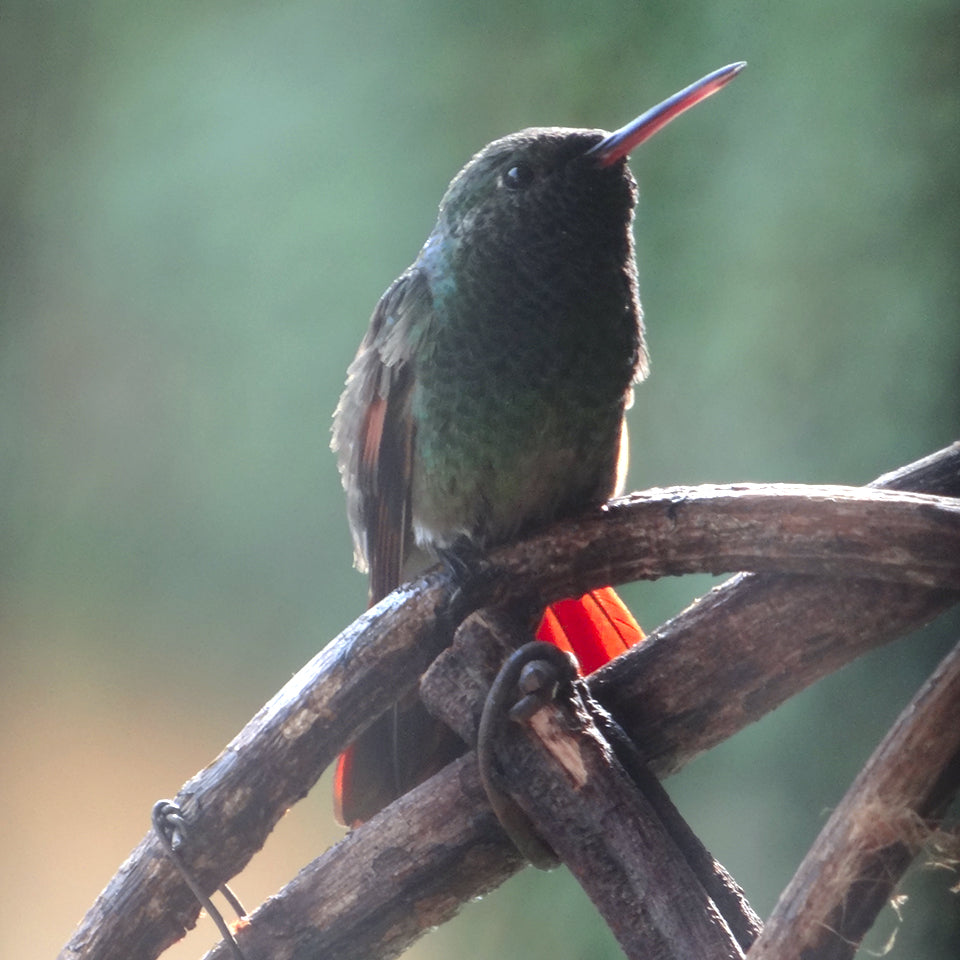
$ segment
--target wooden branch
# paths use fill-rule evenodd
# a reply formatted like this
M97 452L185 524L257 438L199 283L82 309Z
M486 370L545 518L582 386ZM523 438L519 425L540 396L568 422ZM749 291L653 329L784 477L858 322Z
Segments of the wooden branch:
M637 860L626 853L637 840L621 839L618 828L606 829L592 840L618 865L622 857L626 862L623 867L635 883L655 886L668 903L683 904L693 881L712 902L706 913L718 911L743 951L754 941L761 927L742 890L708 851L677 810L666 791L650 771L635 744L627 740L604 709L590 698L588 707L600 734L610 743L618 761L642 796L624 801L644 824L641 835L670 835L663 858L645 855ZM478 735L473 720L484 711L492 685L502 676L502 666L522 641L515 634L517 620L507 612L501 609L480 611L460 626L451 649L440 655L421 682L421 697L430 710L472 744ZM603 884L607 871L580 870L576 875L603 915L617 913L623 905L623 883ZM550 780L549 772L530 773L536 761L522 755L512 761L513 781L522 789L539 793L538 784L524 781ZM643 926L627 929L624 937L617 936L626 952L645 955L655 948L642 939L650 933ZM599 792L607 798L625 791L619 775L600 766L597 776L605 781ZM561 819L550 807L529 813L544 835ZM589 807L582 809L584 820L573 829L586 834L597 827L600 810ZM644 880L644 875L670 861L678 852L687 865L675 874L666 869L658 869L655 876ZM674 939L678 956L703 955L702 946L695 948L681 935ZM564 848L562 861L573 870L571 851ZM639 922L641 913L634 907L629 922ZM616 916L610 923L613 930L626 921ZM553 841L558 851L568 841ZM704 918L689 922L695 930ZM463 706L474 696L476 703ZM455 693L459 676L459 695Z
M443 637L432 630L443 591L434 583L427 590L423 583L397 591L361 617L315 657L272 698L209 766L186 783L176 797L192 830L186 855L190 868L208 893L240 871L261 846L283 813L306 794L347 741L373 717L369 703L397 696L405 677L409 686L443 646ZM152 833L147 834L103 891L59 956L63 959L127 960L132 956L152 959L183 936L196 922L199 907Z
M899 717L833 813L783 894L748 956L748 960L850 960L905 869L924 844L960 788L960 644L943 661Z
M473 752L448 765L440 774L416 788L329 849L301 871L291 883L238 925L237 938L248 960L367 960L396 957L420 935L453 917L464 902L492 890L524 865L485 801ZM223 942L207 954L207 960L235 960L231 951Z
M471 846L506 848L511 854L510 874L525 866L489 812L477 774L476 753L471 752L397 802L309 865L296 879L255 912L238 938L248 957L270 956L279 960L312 960L314 956L391 958L424 931L415 919L424 914L439 923L432 884L440 874L476 885L463 893L463 901L481 894L507 877L496 872L497 861L483 857L475 864L466 858ZM482 697L509 650L501 638L500 618L492 611L481 611L459 629L454 646L471 656L474 667L487 677L486 686L472 678L464 687ZM705 850L688 840L682 847L688 861L698 856L698 877L707 879L709 898L727 907L721 911L744 944L751 942L758 929L745 903L728 904L739 892ZM378 882L373 872L385 844L391 851L391 865L405 863L405 883ZM391 940L384 940L384 927L373 918L393 915L398 903L405 905L407 920L403 929L410 939L398 942L396 921L387 925ZM619 934L630 939L628 945L647 944L649 914L632 907L638 925ZM363 909L341 910L338 890L359 875L361 883L354 896ZM435 831L442 822L444 834L462 838L462 848L418 836L419 830ZM629 858L633 889L643 883L650 857ZM657 856L664 896L674 889L668 880L673 851ZM204 960L233 960L227 945L221 943ZM616 862L616 845L624 839L612 829L612 844L603 844L608 856ZM643 829L626 845L631 853L649 834ZM632 797L628 804L636 804L635 792L620 782L616 790ZM592 892L602 902L611 891L609 883ZM595 824L596 810L581 808L582 816ZM658 804L657 817L670 822L671 818ZM638 816L630 816L630 827L636 832ZM444 901L442 906L454 913L457 905ZM536 763L521 755L515 764ZM580 872L586 880L595 863ZM672 822L671 838L681 830ZM649 818L649 810L639 815L639 822ZM563 844L565 857L577 860ZM689 888L689 870L681 874ZM443 656L448 670L457 669ZM455 696L445 704L450 713ZM345 847L351 838L359 846ZM481 810L488 819L478 819Z
M637 652L600 670L590 683L595 696L644 750L648 764L661 777L675 772L699 754L719 744L811 684L869 651L924 625L958 601L955 592L923 591L898 585L851 581L840 583L743 576L723 585L656 630Z
M818 494L810 509L824 526L790 523L789 514L780 514L773 543L765 526L771 515L756 512L763 495L755 489L716 491L714 504L726 504L713 524L706 503L692 490L689 511L679 490L574 524L571 551L564 559L555 530L547 568L525 545L496 552L490 563L495 574L469 597L475 605L535 592L548 600L632 576L657 576L657 563L608 558L631 510L657 530L643 539L648 551L664 550L663 572L717 568L716 555L739 567L806 572L817 567L816 553L822 553L822 570L920 583L958 583L957 552L930 545L957 540L957 506L928 497L871 495L838 487ZM436 573L394 593L345 631L266 705L213 764L186 784L177 797L196 838L186 855L202 884L210 890L242 869L288 806L304 795L342 746L373 719L373 702L383 708L413 683L448 639L433 628L450 584ZM150 835L138 847L98 899L60 957L69 958L155 957L195 921L197 908ZM895 619L901 632L949 603L950 594L902 586L903 595L934 595L934 602L918 603ZM773 557L745 564L750 531ZM662 768L682 764L682 750L660 748ZM837 542L829 525L840 520L850 535ZM674 697L674 707L690 709L703 697L703 688L685 705ZM782 699L790 693L790 683L781 679L776 690ZM805 512L795 490L782 495ZM490 879L480 871L475 881L478 893ZM960 453L952 449L941 456L955 463ZM906 558L920 573L903 572ZM556 562L566 564L574 573L554 569ZM742 686L735 681L730 691L736 698ZM899 557L889 544L898 543L903 552ZM609 677L605 690L617 691ZM744 512L732 512L737 501ZM604 527L610 540L604 548ZM888 530L876 528L889 520Z
M617 763L580 703L544 706L530 721L534 739L516 738L504 749L504 765L513 772L513 792L537 828L589 895L630 960L726 960L743 955L725 920L657 815L656 810Z
M501 582L483 606L499 606L534 587L547 601L579 594L592 587L698 572L720 573L741 570L813 575L844 579L857 578L960 590L956 561L960 548L960 505L951 498L865 488L823 486L739 484L735 485L657 488L612 501L599 511L552 527L518 544L490 553L490 578Z
M647 641L628 656L621 657L591 677L591 691L643 748L650 765L661 777L674 772L699 753L713 747L809 685L863 654L929 622L958 600L954 591L921 590L902 584L747 574L733 577L656 630ZM960 497L960 442L873 482L891 490L910 488L944 496ZM942 544L935 534L931 546Z
M300 906L305 902L315 902L322 897L322 888L313 889L302 873L296 882L297 900L287 905L287 888L254 915L250 930L258 929L263 943L278 944L292 930L302 931L309 925ZM875 631L873 639L878 644L890 639L894 631L906 631L956 599L952 594L913 588L887 594L887 605L878 614L896 621L893 632ZM665 741L683 748L683 735L693 737L694 747L710 737L708 717L698 712L708 686L698 690L687 687L687 701L674 701L675 713L653 718ZM780 675L782 650L774 649L770 658L764 660L762 646L752 650L753 660L745 664L744 669L725 678L725 694L736 700L743 699ZM364 917L340 916L331 922L329 916L324 919L328 937L353 945L360 955L392 957L402 946L394 941L386 951ZM831 622L831 602L836 605L845 595L850 583L833 584L833 593L818 594L817 622L809 623L800 618L785 625L779 620L777 606L757 608L765 617L758 630L774 638L780 630L792 631L789 640L800 643L805 629L818 629ZM698 618L696 605L678 620L694 615L702 631L685 635L686 656L666 661L668 667L658 673L659 682L668 687L675 685L691 663L709 662L715 641L708 618ZM461 789L463 797L478 802L474 754L470 754L422 786L416 793L429 808L432 791L445 792L455 786ZM916 482L936 485L938 492L960 491L960 444L922 463L917 467ZM406 807L402 816L392 817L391 808L350 836L375 838L383 818L389 816L401 829L411 814ZM312 877L322 877L340 869L336 846L307 869ZM442 819L447 829L454 829L468 813L458 804L437 809L435 823ZM862 639L829 660L833 670L868 646ZM389 883L390 895L407 896L412 915L421 910L416 886L399 891ZM448 850L430 863L417 864L422 873L442 872L451 855ZM489 887L490 874L480 869L475 875L476 895ZM379 903L384 884L365 884L363 898L371 897ZM658 759L665 768L679 767L683 760L662 752ZM227 960L228 956L222 946L211 953L206 960ZM776 687L783 699L790 695L789 684L783 681ZM311 955L308 950L283 955L302 960ZM828 648L816 647L814 651L822 657L830 653ZM487 667L495 672L499 659L492 657ZM700 716L699 724L688 724L687 716ZM842 621L851 622L850 611L843 611ZM416 823L431 822L429 812ZM798 680L798 688L810 674L805 672ZM906 603L911 594L924 600ZM642 655L644 645L629 656ZM737 591L743 590L749 598L750 589L740 586ZM798 585L805 588L807 581L801 580ZM415 832L407 839L415 843ZM452 697L463 696L462 689Z
M583 682L571 683L576 670L556 648L530 643L522 630L500 619L499 633L515 651L501 671L484 710L483 760L495 782L495 792L509 793L508 812L515 803L522 812L521 837L532 831L539 846L544 840L576 878L604 917L628 958L650 960L726 960L743 955L733 932L648 795L626 771L597 725ZM559 680L558 694L542 703L522 724L513 721L507 711L518 701L519 664L551 654L540 666Z

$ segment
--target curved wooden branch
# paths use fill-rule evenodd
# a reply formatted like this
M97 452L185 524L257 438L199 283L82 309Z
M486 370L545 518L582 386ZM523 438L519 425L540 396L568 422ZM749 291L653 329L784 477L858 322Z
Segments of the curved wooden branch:
M937 588L960 589L956 560L960 546L960 505L951 498L918 493L834 486L736 484L651 489L612 501L601 510L547 529L542 533L490 555L491 575L501 580L500 589L486 599L485 606L508 602L532 586L548 601L604 585L692 573L720 573L743 570L904 583Z
M798 960L802 957L814 957L818 960L850 960L905 869L915 857L960 788L960 644L944 660L899 717L833 813L785 891L748 954L748 960Z
M901 632L948 603L953 594L921 588L922 583L960 587L960 511L955 504L927 497L868 494L847 488L820 489L807 507L800 489L740 488L682 489L644 497L570 525L571 546L565 555L556 530L535 541L497 552L491 559L492 576L470 595L475 607L534 592L548 601L607 582L723 567L880 578L894 583L905 594L935 598L915 605L896 621ZM283 812L305 794L343 745L374 719L371 703L383 708L413 683L449 639L433 629L450 583L436 572L395 592L358 620L301 671L256 716L213 763L184 786L177 798L200 841L189 850L190 863L203 884L211 890L240 870L261 845ZM60 956L66 958L155 957L195 921L198 908L150 835L136 849L98 899ZM626 519L634 511L637 525L650 524L653 531L632 540L633 548L653 557L661 550L664 562L636 560L616 551L632 525ZM661 750L661 768L677 765L678 751ZM763 499L791 505L789 510L762 509ZM840 522L850 535L838 540L830 525ZM780 681L777 696L789 696L790 682ZM942 454L957 466L960 448ZM751 535L759 546L752 562L748 555ZM605 691L616 691L616 679L605 677ZM492 879L479 879L477 893Z

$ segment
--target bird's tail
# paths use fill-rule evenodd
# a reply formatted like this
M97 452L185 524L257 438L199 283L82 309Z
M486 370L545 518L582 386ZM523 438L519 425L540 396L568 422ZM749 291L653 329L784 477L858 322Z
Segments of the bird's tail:
M606 587L589 592L578 598L561 600L548 607L538 628L536 638L553 644L574 654L579 663L583 676L591 673L642 640L645 635L630 611L612 587Z

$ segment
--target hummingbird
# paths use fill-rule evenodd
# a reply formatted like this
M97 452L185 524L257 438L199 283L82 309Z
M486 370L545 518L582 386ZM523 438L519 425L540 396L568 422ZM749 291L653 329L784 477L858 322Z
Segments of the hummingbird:
M344 486L357 568L369 572L371 605L442 556L467 547L481 552L602 504L623 488L627 459L626 411L633 403L633 386L649 372L632 229L639 189L626 161L631 151L683 112L726 85L746 66L740 61L714 71L612 133L597 129L531 128L495 140L478 152L452 180L440 203L437 222L412 265L389 286L376 307L347 377L334 417L331 442ZM335 812L346 825L364 821L466 748L410 694L376 721L340 756L335 783ZM546 610L536 635L575 653L583 673L590 672L644 637L641 629L612 587L556 603Z

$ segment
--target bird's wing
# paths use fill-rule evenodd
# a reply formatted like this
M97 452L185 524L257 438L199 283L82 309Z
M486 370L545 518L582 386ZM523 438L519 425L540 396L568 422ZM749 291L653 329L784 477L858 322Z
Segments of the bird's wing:
M334 416L332 443L347 496L348 515L354 541L357 567L370 570L370 603L376 602L400 584L402 566L411 546L410 502L414 433L411 398L414 374L411 358L416 338L429 323L432 306L428 284L423 274L413 267L396 280L379 301L356 356L348 370L347 382Z
M413 360L420 338L429 332L434 307L425 276L414 266L394 282L378 303L357 354L348 371L347 382L334 416L332 441L346 493L357 567L369 570L371 605L400 584L404 563L413 548L410 509L415 431L411 407L415 376ZM339 758L335 781L335 809L339 820L350 825L366 819L418 781L425 761L432 762L436 738L456 742L457 751L440 750L440 757L426 773L432 773L464 748L455 735L430 717L412 692L381 716L349 746Z

